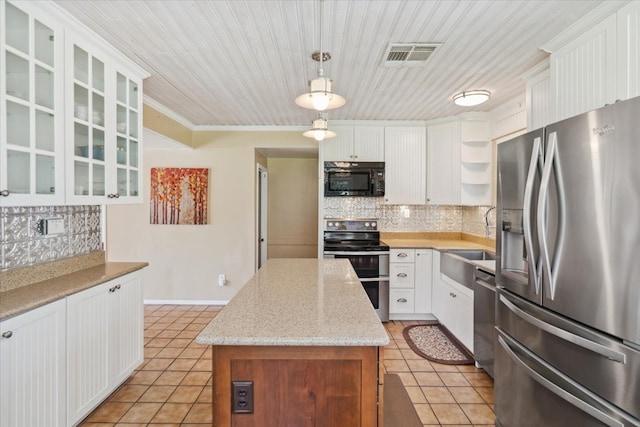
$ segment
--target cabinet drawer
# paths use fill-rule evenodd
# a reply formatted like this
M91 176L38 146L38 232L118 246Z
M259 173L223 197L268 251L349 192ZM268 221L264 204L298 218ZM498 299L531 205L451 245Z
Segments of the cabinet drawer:
M415 249L390 249L390 255L389 259L391 263L413 263L415 258Z
M390 298L389 309L390 313L414 313L414 289L390 289Z
M414 263L390 263L389 270L390 288L414 288L415 279L414 278Z

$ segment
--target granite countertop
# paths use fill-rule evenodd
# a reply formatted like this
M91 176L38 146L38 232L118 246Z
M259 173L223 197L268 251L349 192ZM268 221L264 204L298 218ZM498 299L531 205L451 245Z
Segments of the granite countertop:
M218 314L200 334L196 340L199 344L216 345L289 346L383 346L389 343L389 338L349 261L345 259L270 259Z
M107 262L69 273L12 289L0 292L0 320L14 316L100 284L146 267L149 263L143 262Z

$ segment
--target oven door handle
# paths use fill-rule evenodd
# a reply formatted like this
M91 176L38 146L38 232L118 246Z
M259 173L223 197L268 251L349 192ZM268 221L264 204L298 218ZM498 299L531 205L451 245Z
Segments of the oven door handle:
M339 255L354 256L369 255L376 256L385 255L389 253L390 252L382 251L326 251L322 254L327 255Z
M357 279L361 282L377 282L388 281L390 277L386 276L378 276L380 277L372 278L359 278Z

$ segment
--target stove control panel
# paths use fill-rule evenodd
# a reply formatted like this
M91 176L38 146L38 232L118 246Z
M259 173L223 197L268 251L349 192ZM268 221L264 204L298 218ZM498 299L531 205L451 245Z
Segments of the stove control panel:
M377 219L326 219L325 222L325 231L377 231Z

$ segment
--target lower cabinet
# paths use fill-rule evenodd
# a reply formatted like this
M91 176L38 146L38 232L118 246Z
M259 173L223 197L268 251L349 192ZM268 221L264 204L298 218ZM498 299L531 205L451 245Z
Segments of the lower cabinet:
M466 348L473 352L473 290L470 289L454 281L447 276L440 273L440 253L434 250L433 289L433 312L441 324L445 326Z
M390 297L389 312L391 320L399 320L426 319L431 318L432 306L431 300L432 296L432 249L411 249L391 249L389 270L390 284L389 299Z
M143 305L141 272L134 272L0 322L0 427L59 427L75 425L121 384L143 360Z
M66 422L65 400L66 380L65 310L66 300L62 299L1 322L0 323L0 427L45 427L64 426Z
M120 383L126 379L143 360L143 308L141 280L138 274L133 273L67 297L67 328L68 342L67 401L68 424L73 425L82 419L116 388Z

